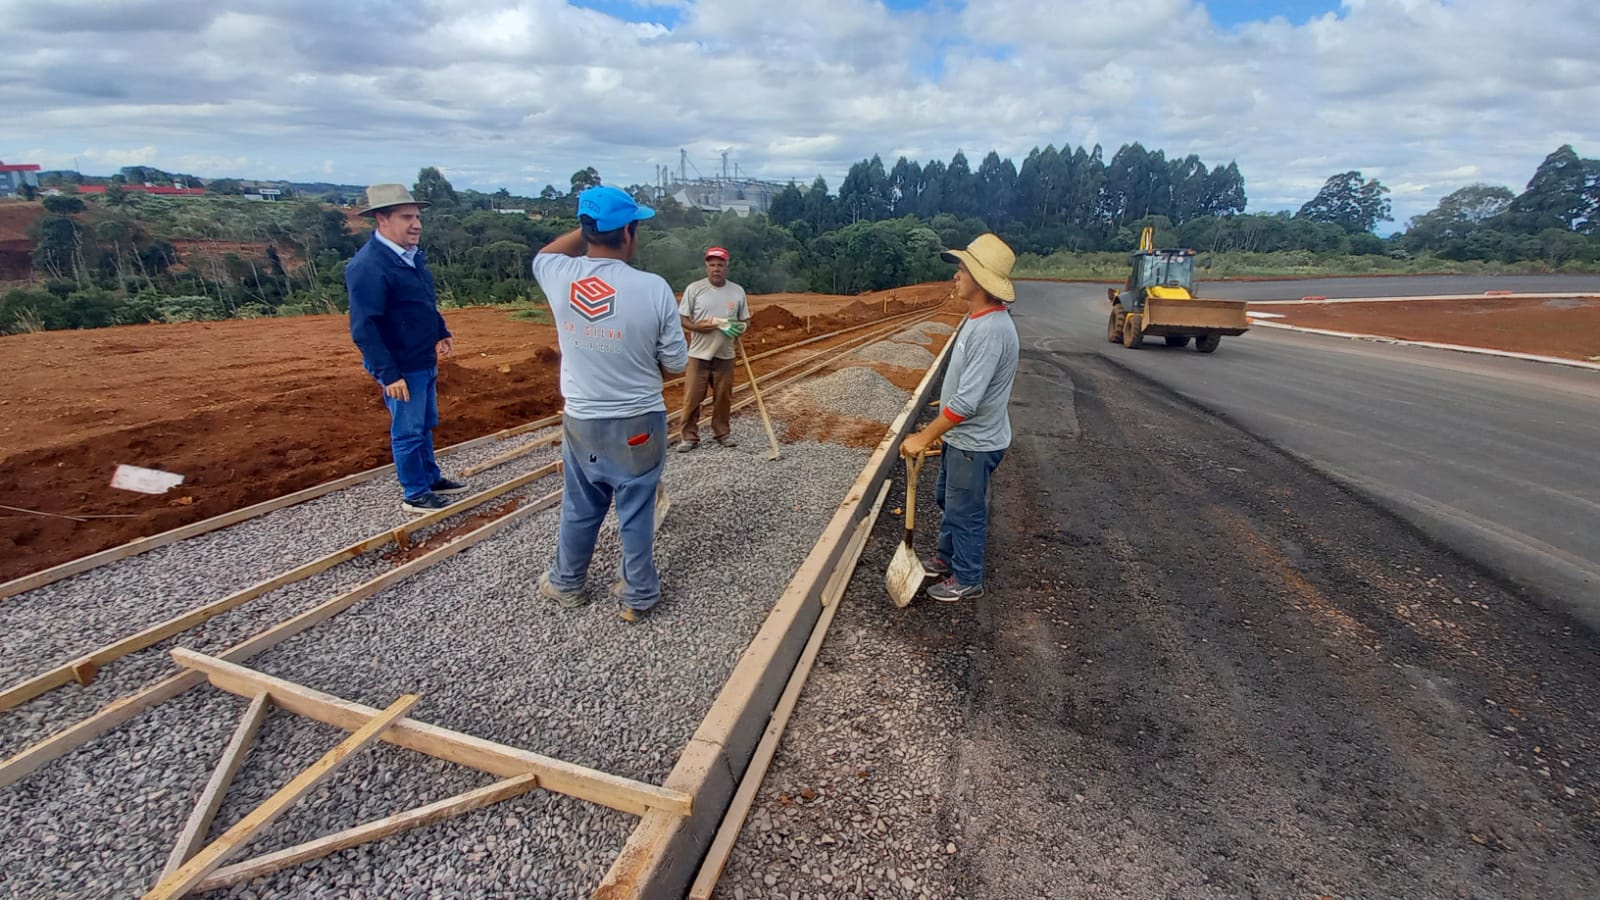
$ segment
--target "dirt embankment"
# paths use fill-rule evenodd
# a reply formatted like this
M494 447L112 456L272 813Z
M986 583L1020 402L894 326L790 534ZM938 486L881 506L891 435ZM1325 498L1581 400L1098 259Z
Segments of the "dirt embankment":
M388 419L377 386L363 370L343 316L311 317L138 326L0 337L0 348L12 375L0 400L0 490L7 505L46 513L121 516L80 522L0 510L0 581L129 541L389 462ZM441 423L435 438L442 447L548 415L561 408L555 330L492 307L447 311L459 355L439 368ZM815 298L810 334L791 304L752 297L751 354L787 345L848 324L857 324L947 297L947 283L900 290L888 305L879 298ZM165 495L149 497L108 487L117 463L147 466L185 475L184 484Z
M1522 299L1508 298L1486 298L1480 299L1278 304L1258 308L1284 317L1270 320L1297 326L1421 341L1438 342L1592 361L1600 358L1600 300L1589 298Z

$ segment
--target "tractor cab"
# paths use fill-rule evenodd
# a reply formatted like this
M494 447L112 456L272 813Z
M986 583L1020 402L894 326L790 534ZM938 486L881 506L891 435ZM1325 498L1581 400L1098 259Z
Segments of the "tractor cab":
M1130 309L1142 309L1147 298L1168 299L1190 299L1196 296L1193 281L1195 251L1186 249L1155 249L1153 243L1153 229L1147 227L1142 231L1139 248L1130 256L1131 269L1128 281L1122 293L1124 306Z

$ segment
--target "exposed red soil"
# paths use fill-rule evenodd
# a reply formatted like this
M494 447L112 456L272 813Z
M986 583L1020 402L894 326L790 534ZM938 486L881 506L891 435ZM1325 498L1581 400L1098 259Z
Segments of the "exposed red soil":
M1461 345L1590 361L1600 356L1600 299L1566 298L1550 300L1498 298L1477 298L1466 300L1439 300L1277 304L1256 308L1285 316L1272 321L1303 327Z
M293 318L135 326L0 337L0 350L13 376L0 400L0 488L8 505L53 513L131 516L82 522L24 516L0 519L0 581L110 547L389 462L388 419L377 387L364 371L342 315ZM556 341L553 327L517 319L505 309L473 308L444 313L456 337L457 359L441 364L439 383L441 422L435 438L442 447L548 415L560 409ZM754 323L746 341L752 355L850 324L881 318L886 302L875 296L851 309L857 298L818 298L809 336L793 301L752 297ZM112 489L108 483L119 462L184 474L185 483L164 495L150 496ZM948 298L948 283L901 289L886 309L892 314ZM669 410L681 403L681 391L666 391ZM757 371L770 371L785 359L756 362Z

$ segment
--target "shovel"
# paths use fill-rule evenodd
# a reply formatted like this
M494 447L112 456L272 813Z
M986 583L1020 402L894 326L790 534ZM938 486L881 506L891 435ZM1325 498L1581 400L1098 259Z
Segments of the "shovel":
M768 456L768 460L777 460L781 456L778 443L771 420L766 408L754 373L747 354L741 340L736 339L737 346L747 372L751 389L760 411L771 446L771 450Z
M903 608L909 605L922 587L927 577L926 570L913 550L913 539L916 489L921 469L927 454L921 454L907 461L907 474L905 516L906 524L904 540L897 546L887 572L886 584L889 595L896 607Z

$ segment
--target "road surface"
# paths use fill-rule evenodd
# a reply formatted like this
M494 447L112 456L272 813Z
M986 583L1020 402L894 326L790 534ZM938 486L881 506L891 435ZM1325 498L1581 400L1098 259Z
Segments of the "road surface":
M1214 355L1150 345L1136 351L1106 342L1107 299L1102 286L1038 282L1021 284L1015 315L1025 346L1038 350L1096 354L1185 396L1367 493L1427 533L1523 588L1531 601L1569 611L1600 631L1600 373L1521 361L1264 329L1225 340ZM1392 279L1337 279L1292 284L1330 296L1377 292L1439 293L1498 282L1414 278L1409 286L1389 284Z
M1349 298L1462 294L1481 294L1487 291L1509 291L1521 293L1564 293L1600 295L1600 276L1580 275L1508 275L1488 277L1468 276L1442 276L1408 277L1394 276L1246 282L1240 281L1201 282L1199 289L1204 296L1257 301L1276 300L1298 300L1308 296L1321 296L1329 298Z

